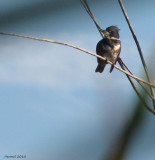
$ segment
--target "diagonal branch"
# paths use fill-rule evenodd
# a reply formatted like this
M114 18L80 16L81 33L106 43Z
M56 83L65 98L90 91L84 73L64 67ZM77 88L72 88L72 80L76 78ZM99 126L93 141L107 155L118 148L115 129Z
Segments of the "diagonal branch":
M129 27L133 37L137 46L137 48L139 52L140 57L144 68L147 79L149 83L152 83L151 80L148 70L147 66L145 62L145 60L143 56L141 48L135 33L132 26L126 11L125 10L125 9L123 5L122 0L118 0L118 1L120 5L124 15ZM154 95L154 91L152 87L150 85L150 89L152 97L155 97ZM155 100L153 99L152 99L154 107L155 110Z
M140 99L143 103L146 108L151 112L154 114L155 114L155 110L154 110L147 105L147 104L140 93L139 92L132 80L130 76L126 74L127 77L133 88ZM123 65L124 64L120 62L122 61L118 61L120 65L123 69L125 69Z
M129 73L133 74L131 71L122 60L123 59L119 58L119 65L121 62L122 65L120 65L122 69L125 69L126 67L127 71L128 69ZM151 99L155 100L154 98L147 89L143 86L141 82L137 80L137 81L139 84L149 96ZM121 66L123 65L123 67ZM125 67L125 68L124 68L124 67Z
M41 41L52 43L63 45L68 46L72 48L74 48L78 50L82 51L86 53L99 58L103 60L105 60L107 59L94 53L81 48L70 44L58 41L46 39L38 38L39 37L34 37L23 35L12 33L0 32L0 34L5 35L7 35L12 36L25 38L30 39ZM115 68L120 71L128 75L138 81L140 81L148 85L153 87L154 89L155 87L155 85L152 84L140 78L139 78L136 76L128 72L127 71L120 68L116 65L114 65ZM112 64L110 61L106 61L110 64Z
M101 28L98 24L95 18L95 17L92 12L86 0L80 0L82 4L86 10L87 12L90 16L94 22L96 26L102 37L104 37L104 35Z

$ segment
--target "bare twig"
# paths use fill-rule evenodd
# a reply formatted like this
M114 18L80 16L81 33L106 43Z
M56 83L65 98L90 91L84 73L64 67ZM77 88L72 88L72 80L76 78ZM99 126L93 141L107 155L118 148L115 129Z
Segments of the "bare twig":
M131 78L126 74L127 77L133 88L137 94L138 96L142 101L145 107L150 111L155 114L155 110L151 109L147 104L143 98L143 97L139 92ZM141 83L140 81L137 81L139 84L149 96L152 100L153 99L155 98L153 97L152 96L148 91ZM118 61L122 69L125 69L124 67L125 64L121 61L121 59ZM132 73L128 67L126 65L125 67L127 67L128 71L132 74Z
M126 68L129 71L129 73L133 74L129 68L126 66L126 64L124 63L121 58L119 58L119 61L122 65L120 65L122 69L125 69ZM154 97L151 95L150 92L144 87L140 81L137 80L138 83L139 83L139 84L149 96L149 97L154 100ZM123 65L124 67L121 66ZM124 67L126 67L124 68ZM131 84L132 85L132 84ZM134 87L133 87L134 88Z
M129 72L129 73L133 74L131 71L123 61L119 56L118 62L119 60L123 65L125 67L124 70L126 68Z
M95 17L91 11L91 10L86 0L80 0L82 4L86 10L87 12L90 16L94 22L96 26L102 37L104 37L104 35L101 28L98 24L95 18Z
M151 112L154 114L155 114L155 110L149 107L145 101L142 96L139 92L132 80L131 77L126 74L127 77L133 88L140 99L143 103L146 108ZM122 61L118 61L120 65L123 69L125 69L122 63L120 62Z
M150 93L141 83L142 82L137 81L139 84L149 96L154 102L155 99Z
M91 52L76 46L66 43L58 41L46 39L38 38L39 37L34 37L23 35L12 33L0 32L0 34L5 35L20 37L30 39L41 41L52 43L63 45L71 47L84 52L96 57L97 57L103 60L105 60L107 59L103 57ZM136 76L132 74L131 74L128 72L120 68L116 65L114 65L115 68L120 71L124 73L137 80L142 82L155 88L155 85L152 84L147 82L148 81L142 80L144 79L139 78ZM106 61L110 64L113 64L109 61Z
M151 80L147 67L147 66L144 59L141 48L135 33L132 26L126 11L125 10L125 9L123 5L122 0L118 0L118 1L120 5L124 15L129 27L133 37L137 46L137 48L139 52L140 57L145 71L147 79L149 83L152 83ZM151 94L153 98L152 100L153 102L154 108L155 110L155 99L154 101L155 97L154 99L155 95L154 97L154 91L152 87L150 85L150 88Z

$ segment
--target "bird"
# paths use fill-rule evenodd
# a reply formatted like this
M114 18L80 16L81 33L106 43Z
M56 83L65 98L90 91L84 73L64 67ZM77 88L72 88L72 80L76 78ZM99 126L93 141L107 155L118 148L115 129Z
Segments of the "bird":
M119 57L121 50L121 42L119 38L119 31L120 29L116 26L109 26L111 27L107 27L106 30L102 30L102 32L104 36L104 38L97 43L96 48L96 54L101 56L107 59L105 60L103 60L99 58L97 58L98 65L95 71L96 72L102 73L103 72L108 60L112 63L111 67L110 72L111 73L114 67L114 63L115 65Z

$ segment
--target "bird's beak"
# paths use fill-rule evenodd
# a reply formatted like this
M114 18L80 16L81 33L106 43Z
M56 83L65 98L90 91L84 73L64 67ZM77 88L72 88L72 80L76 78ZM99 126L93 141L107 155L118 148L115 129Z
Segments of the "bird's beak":
M105 30L100 31L103 33L104 37L109 37L109 32L108 32Z

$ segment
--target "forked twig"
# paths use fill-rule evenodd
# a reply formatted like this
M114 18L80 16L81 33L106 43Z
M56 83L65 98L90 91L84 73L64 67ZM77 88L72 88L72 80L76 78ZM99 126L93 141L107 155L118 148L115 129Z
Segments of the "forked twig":
M149 97L154 100L154 97L150 94L150 92L145 88L140 81L137 80L138 83L139 83L140 86L144 89L144 90L149 96ZM121 58L119 58L119 65L121 63L124 67L122 67L122 70L123 68L125 69L126 68L129 72L130 73L133 74L129 68L126 66L126 64L123 62ZM124 68L124 67L126 67ZM121 66L121 65L120 65Z
M140 99L143 103L143 104L148 110L154 114L155 114L155 110L149 107L139 92L136 87L131 78L126 74L127 77L133 88ZM125 69L123 65L120 61L118 61L120 65L123 69Z
M145 62L145 60L143 56L141 48L135 33L130 21L126 11L122 2L122 0L118 0L119 3L121 7L123 13L127 22L133 37L137 46L137 50L138 49L141 60L142 63L144 68L145 72L148 82L152 83L151 80L148 70L147 66ZM154 99L155 95L154 97L154 91L152 87L150 85L151 96L152 94L153 100L152 98L154 108L155 110L155 99L154 101L155 97Z

